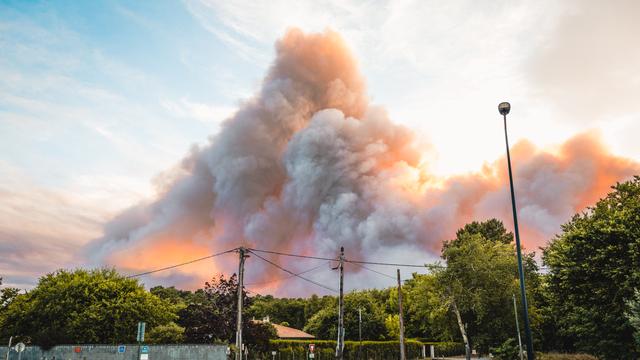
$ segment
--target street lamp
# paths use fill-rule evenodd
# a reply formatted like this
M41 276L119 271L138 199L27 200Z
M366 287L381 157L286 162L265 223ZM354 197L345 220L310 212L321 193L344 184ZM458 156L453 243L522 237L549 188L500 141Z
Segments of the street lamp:
M498 105L499 114L503 115L504 123L504 128L509 177L512 208L514 224L517 255L519 276L520 282L521 297L524 315L525 332L527 344L527 358L530 360L534 360L534 354L532 344L532 339L529 321L528 306L526 295L524 272L522 262L522 258L520 240L518 224L514 189L508 139L506 116L510 111L511 105L507 102L503 102Z

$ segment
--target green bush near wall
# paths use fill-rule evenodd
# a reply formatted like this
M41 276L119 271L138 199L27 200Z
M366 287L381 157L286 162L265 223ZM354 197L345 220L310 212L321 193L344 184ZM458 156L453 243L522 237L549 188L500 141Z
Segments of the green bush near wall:
M550 353L538 353L536 358L540 360L597 360L598 358L594 356L586 354L570 354Z
M272 350L277 351L276 360L304 359L307 355L308 345L311 343L315 344L314 360L327 360L335 358L335 354L336 341L332 340L270 340L270 352L261 355L266 359L270 359ZM399 341L362 341L362 345L357 341L345 341L344 360L354 360L358 359L360 354L362 359L383 360L399 358ZM427 354L429 357L429 346L434 344L436 356L447 356L464 354L464 348L463 344L457 343L435 342L422 342L415 340L405 340L407 359L420 359L422 352L422 346L425 345Z

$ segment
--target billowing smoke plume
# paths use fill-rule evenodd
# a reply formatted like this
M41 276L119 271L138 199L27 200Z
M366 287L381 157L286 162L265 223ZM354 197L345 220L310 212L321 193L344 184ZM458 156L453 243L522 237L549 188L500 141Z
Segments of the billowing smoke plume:
M155 200L128 209L105 226L104 236L90 244L90 251L100 263L112 264L132 271L162 266L244 244L263 249L334 256L341 245L347 248L351 258L365 258L370 254L402 246L437 255L442 241L452 237L458 227L471 220L497 217L510 224L510 207L504 159L487 165L480 172L441 180L427 174L420 165L420 154L408 129L391 123L383 109L368 104L363 80L352 57L340 37L334 32L307 35L292 29L276 45L277 57L257 95L242 105L206 147L194 149L177 168L166 174L159 195ZM582 135L570 140L556 153L541 152L524 142L514 147L514 160L517 164L515 180L525 245L534 248L550 238L570 216L606 193L608 186L637 172L638 164L608 154L594 135ZM215 269L201 263L195 273L208 274L217 270L231 271L236 264L235 259L221 260ZM179 271L171 274L176 282L189 280ZM271 272L254 272L256 280L268 278ZM416 258L407 260L420 263L424 259Z

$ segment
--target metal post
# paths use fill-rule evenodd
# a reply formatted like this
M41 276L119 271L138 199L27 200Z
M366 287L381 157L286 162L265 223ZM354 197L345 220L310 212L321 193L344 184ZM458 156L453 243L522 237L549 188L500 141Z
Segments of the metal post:
M362 338L362 326L361 328L362 322L362 308L358 308L359 318L359 340L358 355L358 359L361 359Z
M12 335L9 340L9 342L6 354L5 360L9 360L9 354L11 349L12 341L12 337L13 339Z
M238 248L239 256L239 261L238 282L237 297L238 295L237 321L236 344L237 349L235 358L238 360L242 360L243 345L242 332L242 321L243 299L243 286L244 266L245 258L247 257L245 253L246 249L242 247Z
M522 304L523 308L525 332L527 344L527 356L528 360L534 360L535 356L533 351L531 331L529 322L528 305L526 295L526 289L524 273L522 262L521 246L520 242L519 229L517 219L517 215L515 195L513 181L510 153L508 140L506 116L510 110L510 106L507 102L499 105L500 112L503 116L504 122L504 128L508 167L510 190L514 223L515 236L517 255ZM507 105L505 109L501 108L503 104Z
M344 296L343 292L344 266L344 247L341 247L340 251L339 264L339 300L338 337L336 349L336 359L343 360L344 338Z
M399 334L400 356L400 360L406 360L405 348L404 339L404 328L403 313L402 298L402 294L400 274L400 270L398 268L397 271L398 293L399 317Z
M523 352L521 339L519 327L519 323L517 313L517 308L515 294L512 295L513 299L514 311L516 326L519 349L520 360L523 360Z

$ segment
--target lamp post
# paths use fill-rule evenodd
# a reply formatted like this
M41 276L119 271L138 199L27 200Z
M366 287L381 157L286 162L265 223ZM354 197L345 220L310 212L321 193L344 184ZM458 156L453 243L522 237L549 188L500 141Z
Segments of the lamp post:
M521 247L518 224L514 189L508 139L506 116L510 111L511 105L507 102L503 102L498 105L499 114L503 115L504 123L504 128L505 138L507 157L510 188L514 226L519 275L521 295L524 317L524 322L527 345L527 356L528 360L535 360L532 344L532 339L530 326L529 322L528 307L523 266L522 261Z

